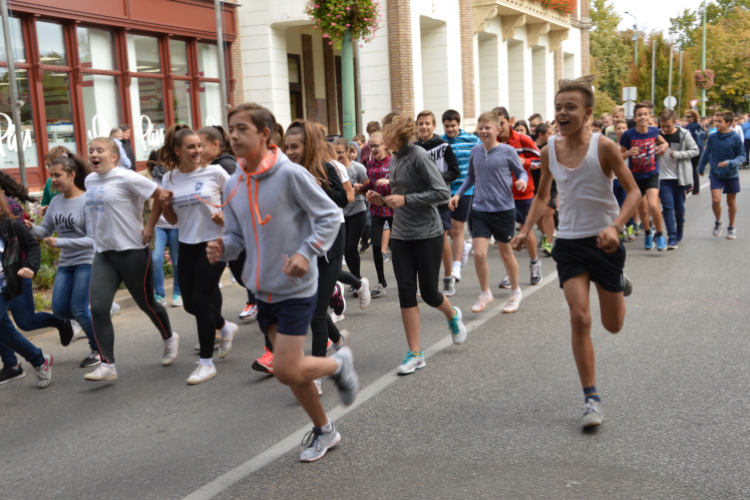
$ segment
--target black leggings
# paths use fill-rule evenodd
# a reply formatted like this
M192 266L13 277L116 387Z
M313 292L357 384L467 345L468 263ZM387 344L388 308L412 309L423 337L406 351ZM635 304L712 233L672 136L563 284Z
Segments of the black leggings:
M358 244L361 238L364 233L367 222L367 211L362 211L353 215L345 217L345 229L346 233L345 254L346 262L350 272L357 278L361 279L360 257Z
M393 221L393 217L383 217L372 215L372 233L371 237L372 243L373 257L378 277L378 282L384 286L387 286L386 280L384 274L384 266L382 254L382 245L383 229L385 222L389 222L389 227L392 227Z
M444 297L438 287L438 282L442 260L444 241L444 236L440 235L433 238L407 241L394 239L391 240L391 247L393 267L398 287L399 302L402 309L417 307L418 303L416 295L418 282L421 296L425 303L435 308L439 307L444 301Z
M245 287L244 282L242 277L245 263L246 259L246 253L244 250L237 259L228 263L228 265L235 279L239 285ZM248 298L247 303L250 304L256 304L256 299L254 293L247 288L247 294Z
M329 339L335 343L339 342L341 337L339 332L328 313L329 304L342 264L342 257L335 258L329 263L324 256L317 258L318 272L319 270L317 304L311 323L312 337L312 355L318 357L325 357L327 350L327 343Z
M700 160L700 154L699 156L691 158L691 160L693 171L693 193L697 195L700 191L701 178L698 172L698 168Z
M150 247L139 249L96 253L93 261L90 285L90 304L94 333L98 344L102 362L111 364L115 363L114 352L114 331L110 315L110 309L116 292L121 282L125 283L127 289L140 309L146 313L159 332L164 341L172 336L171 325L165 308L155 300L151 262Z
M180 264L178 268L178 279L184 303L184 310L194 316L196 320L200 347L200 358L205 359L211 359L213 355L213 348L216 331L224 326L225 321L221 314L223 300L221 292L218 286L223 272L226 266L225 262L209 263L206 252L207 243L188 244L180 242L179 252Z

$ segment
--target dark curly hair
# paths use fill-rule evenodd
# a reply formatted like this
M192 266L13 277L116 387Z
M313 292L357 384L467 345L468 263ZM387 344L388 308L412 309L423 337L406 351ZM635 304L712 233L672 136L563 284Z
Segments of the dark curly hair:
M6 196L13 198L21 202L35 202L36 200L31 197L28 192L28 189L19 184L13 177L0 171L0 188Z

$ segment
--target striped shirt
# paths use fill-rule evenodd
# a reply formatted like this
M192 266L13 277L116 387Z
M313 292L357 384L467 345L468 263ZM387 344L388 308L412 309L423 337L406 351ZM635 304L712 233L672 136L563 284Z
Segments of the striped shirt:
M380 179L390 179L390 165L392 157L387 156L381 160L378 160L373 157L367 164L367 172L369 183L366 187L369 190L373 190L377 192L384 198L391 195L390 185L377 186L376 181ZM370 202L370 209L371 215L382 217L393 217L393 210L387 206L378 206Z
M464 183L468 173L468 166L472 148L480 143L479 138L474 135L468 134L461 128L459 134L456 138L451 138L444 134L442 137L451 147L452 151L458 162L460 171L460 175L456 180L451 183L451 194L455 195ZM466 196L473 196L474 192L473 187L463 194Z

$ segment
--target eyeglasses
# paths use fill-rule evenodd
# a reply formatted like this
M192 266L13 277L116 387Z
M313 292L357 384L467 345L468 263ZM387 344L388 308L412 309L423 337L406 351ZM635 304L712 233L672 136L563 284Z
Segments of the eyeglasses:
M370 148L373 149L377 149L383 146L383 144L370 144Z

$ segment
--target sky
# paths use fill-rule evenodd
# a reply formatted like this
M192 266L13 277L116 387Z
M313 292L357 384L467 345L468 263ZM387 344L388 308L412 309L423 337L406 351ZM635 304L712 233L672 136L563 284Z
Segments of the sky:
M619 29L632 29L635 20L630 16L623 14L627 11L638 18L638 23L639 31L643 31L662 30L667 36L670 23L668 18L677 16L686 8L693 10L697 8L702 2L702 0L681 0L677 1L669 0L612 0L616 10L622 19Z

